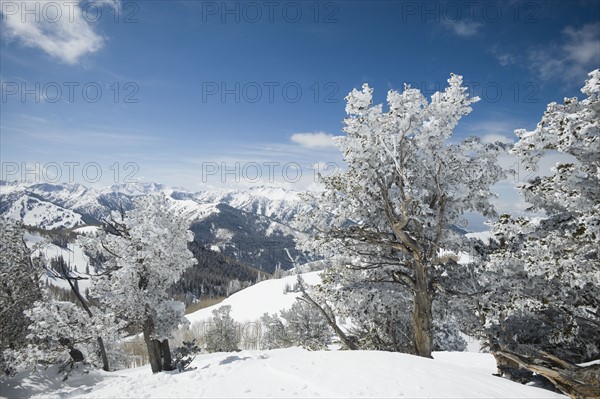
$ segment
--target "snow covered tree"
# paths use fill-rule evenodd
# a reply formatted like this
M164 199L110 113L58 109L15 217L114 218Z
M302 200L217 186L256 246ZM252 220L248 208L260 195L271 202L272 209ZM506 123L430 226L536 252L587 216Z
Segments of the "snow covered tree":
M272 278L275 279L280 279L285 276L285 271L281 268L281 264L279 262L275 267L275 269L272 275Z
M519 140L512 150L525 164L535 166L541 157L551 151L569 155L573 161L557 163L550 175L533 179L520 186L521 194L532 205L531 209L545 212L544 217L515 217L503 214L494 227L494 233L501 245L486 265L487 270L496 274L494 283L503 282L504 287L492 291L487 295L484 310L488 329L493 333L496 354L548 378L560 389L573 397L600 397L600 365L593 370L580 369L572 364L592 360L600 353L600 234L600 70L594 70L582 90L586 99L566 98L563 104L551 103L534 131L516 130Z
M98 318L99 315L92 312L87 294L84 298L80 291L78 281L89 279L89 273L87 277L82 277L76 270L72 270L67 264L62 256L58 257L50 260L50 264L46 268L54 277L67 282L70 288L70 293L73 297L72 302L77 302L87 314L90 320L99 321L103 317ZM103 363L103 370L107 371L111 370L109 361L102 336L105 331L112 330L114 326L112 322L105 326L96 329L98 333L96 340L98 351ZM46 308L59 311L62 307L49 296L45 302L49 302ZM43 328L39 331L43 334ZM38 307L44 305L42 302ZM98 309L95 309L96 313L98 313ZM104 316L101 312L99 316ZM105 318L106 321L111 318Z
M288 347L292 345L287 335L286 329L281 319L278 315L270 315L266 313L260 318L262 335L261 333L260 349L275 349Z
M206 350L210 352L229 352L238 350L239 340L238 330L234 320L230 315L231 307L230 305L226 305L212 311L213 316L206 334Z
M140 197L135 200L135 208L125 213L113 214L97 237L87 238L79 238L89 253L101 253L105 261L102 266L103 270L91 280L90 294L105 308L127 323L133 330L143 332L153 373L172 368L168 339L171 333L179 324L188 322L184 316L184 308L183 303L172 301L168 294L169 287L179 280L185 270L197 262L186 245L193 239L193 234L188 229L188 223L177 215L169 205L168 199L163 195L149 195Z
M226 295L227 297L241 290L242 288L242 283L237 279L233 279L229 283L228 282Z
M17 370L9 363L14 356L14 352L24 348L27 344L28 325L32 322L25 316L24 311L32 308L35 302L40 299L40 286L41 268L34 265L30 252L25 243L24 238L25 231L20 224L0 218L0 357L0 375L11 374Z
M83 346L92 341L89 329L89 319L83 310L72 302L52 300L47 293L42 300L37 302L35 307L25 312L32 322L28 339L30 343L26 361L35 367L40 364L45 366L71 360L75 362L82 362L85 358Z
M281 310L281 317L285 322L285 331L288 339L292 345L300 346L312 350L318 350L325 349L331 342L332 331L323 317L316 308L306 301L299 299L292 306L289 310Z
M443 322L438 319L434 319L435 331L433 346L435 351L464 351L467 346L466 340L461 336L458 322L454 320Z
M296 224L301 230L317 232L301 244L304 248L328 257L336 256L338 264L324 272L323 281L332 287L355 287L345 292L365 292L387 285L386 290L408 293L412 304L411 326L413 353L431 358L434 333L432 307L435 283L431 270L441 268L451 260L438 256L441 249L459 251L468 246L467 239L453 229L461 220L465 212L475 211L487 215L494 215L490 187L502 178L503 172L497 161L497 156L503 149L501 144L482 144L478 138L451 141L454 128L462 117L471 112L471 106L478 98L470 98L460 76L451 74L446 91L434 93L429 102L419 90L406 86L403 92L389 91L387 98L389 111L384 113L382 105L373 105L371 88L365 84L362 91L353 90L346 98L345 136L336 139L348 168L336 175L323 178L325 191L311 199L317 206L300 215ZM339 300L362 301L355 296ZM387 298L381 297L375 300L382 304Z
M97 309L82 306L81 302L76 303L56 300L51 297L47 289L43 296L42 300L36 302L35 306L25 312L30 321L27 350L23 353L22 363L35 367L39 364L46 365L64 362L63 369L70 369L66 366L85 361L88 365L102 362L104 370L109 371L108 367L109 361L104 342L100 337L107 338L108 346L111 360L124 360L124 354L117 348L116 341L120 338L119 329L121 327L112 314L103 314Z

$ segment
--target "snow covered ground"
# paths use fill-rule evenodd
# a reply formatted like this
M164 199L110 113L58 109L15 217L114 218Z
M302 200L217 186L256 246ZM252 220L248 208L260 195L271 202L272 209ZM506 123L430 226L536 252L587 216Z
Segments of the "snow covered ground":
M495 367L494 358L490 354L436 352L433 360L398 353L369 351L308 351L297 347L266 351L247 351L198 355L191 365L198 369L182 372L169 372L152 375L149 366L109 373L95 370L86 375L76 374L62 386L51 381L56 379L55 374L43 377L39 375L22 378L18 386L12 381L1 388L1 394L8 397L70 398L197 398L201 397L220 398L246 397L307 398L325 397L430 398L564 398L564 396L540 389L523 385L492 376Z
M542 389L523 385L493 376L495 369L495 361L491 354L477 353L476 345L469 349L475 352L436 352L432 360L399 353L371 351L309 351L299 348L268 350L246 350L228 353L198 354L191 366L197 369L182 372L166 372L153 375L149 366L108 373L94 369L85 374L77 369L66 382L61 382L62 375L57 374L56 367L34 373L24 372L0 386L0 397L71 398L172 398L209 397L213 398L264 397L289 398L293 397L314 398L320 397L439 398L566 398L561 395ZM191 322L200 322L210 319L212 310L224 305L232 305L232 317L239 323L258 320L265 312L273 314L291 307L299 293L284 293L286 285L293 286L296 281L295 275L279 279L263 281L232 295L221 303L188 315ZM317 284L320 280L319 271L302 274L306 284Z

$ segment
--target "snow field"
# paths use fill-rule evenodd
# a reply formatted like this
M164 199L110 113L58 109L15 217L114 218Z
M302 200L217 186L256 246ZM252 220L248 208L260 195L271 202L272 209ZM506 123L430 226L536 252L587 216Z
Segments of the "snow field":
M273 397L280 398L308 397L347 398L373 397L386 398L564 398L564 396L544 390L515 383L492 375L496 364L490 354L436 352L432 360L399 353L368 351L309 351L298 348L288 348L266 351L244 351L232 353L199 354L191 365L197 369L180 373L176 371L153 375L148 366L109 373L95 370L86 375L75 377L77 384L71 381L59 388L49 385L49 381L38 377L22 378L23 387L7 386L3 393L10 397L15 393L32 394L34 398L107 398L111 397L130 398L189 398L193 397L230 398L236 397L257 398Z
M282 310L286 310L292 307L300 293L296 293L292 292L284 293L286 285L293 286L296 282L297 276L287 276L280 279L265 280L242 290L230 296L220 303L200 310L185 316L193 324L197 322L207 321L212 318L212 311L222 306L227 305L231 306L231 317L237 322L242 323L258 321L264 313L277 314ZM320 281L320 271L307 273L301 275L307 285L317 285Z

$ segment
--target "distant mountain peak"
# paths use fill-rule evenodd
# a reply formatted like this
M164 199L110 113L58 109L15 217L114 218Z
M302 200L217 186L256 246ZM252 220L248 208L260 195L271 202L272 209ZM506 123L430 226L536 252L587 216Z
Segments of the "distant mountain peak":
M114 184L102 191L116 192L132 196L147 195L147 194L160 193L170 194L174 189L162 183L148 182L138 182L136 183L122 183Z

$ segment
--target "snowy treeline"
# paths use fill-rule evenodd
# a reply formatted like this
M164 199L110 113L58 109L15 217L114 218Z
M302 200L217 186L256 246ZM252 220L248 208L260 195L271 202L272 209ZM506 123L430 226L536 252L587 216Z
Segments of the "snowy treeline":
M306 234L298 248L327 258L320 286L306 287L300 278L293 290L302 293L292 308L275 315L265 314L260 321L264 348L303 346L314 350L327 348L334 336L342 348L397 351L430 358L433 350L462 350L466 346L461 334L479 337L496 358L500 374L523 381L531 380L533 372L548 378L558 389L574 397L600 396L600 366L578 367L573 365L596 359L600 353L600 167L600 70L592 71L582 90L584 98L550 104L534 131L517 130L519 141L512 147L502 143L484 143L476 137L459 140L452 135L461 118L470 113L478 98L469 96L461 76L451 75L446 89L427 98L417 89L406 87L402 92L390 91L387 96L388 110L373 103L373 91L367 84L347 96L344 136L336 140L347 166L341 173L321 179L326 190L307 195L308 204L296 219L295 226ZM187 223L170 209L163 196L138 197L135 208L106 219L98 234L80 238L81 245L100 262L87 295L79 294L76 278L65 269L62 274L78 299L77 303L53 300L47 292L40 293L39 269L23 241L20 227L2 220L0 316L0 362L6 375L25 365L47 364L66 360L95 362L110 370L122 366L124 356L116 344L127 335L142 333L153 372L174 368L169 339L174 331L186 323L183 304L173 300L170 290L196 261L187 244L194 239ZM500 166L499 157L509 151L532 168L548 152L567 154L573 161L556 164L551 174L524 182L519 189L538 216L496 215L492 186L510 174ZM207 351L231 351L239 349L239 337L227 306L214 311L210 332L203 343ZM470 211L495 219L489 243L468 238L456 227ZM235 280L227 286L228 295L243 288L244 283ZM459 262L459 253L470 253L469 263Z

